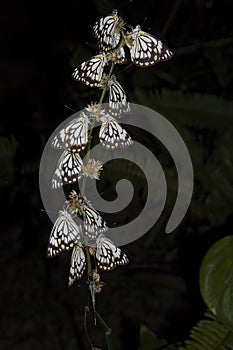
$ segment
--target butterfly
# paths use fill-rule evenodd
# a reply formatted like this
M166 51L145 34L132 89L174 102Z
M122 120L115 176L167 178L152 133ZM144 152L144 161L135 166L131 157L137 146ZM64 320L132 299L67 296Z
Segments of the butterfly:
M117 80L116 79L115 75L112 75L110 79L108 81L108 86L110 91L109 96L109 105L110 109L109 112L114 116L118 116L124 112L129 112L130 110L130 106L127 100L126 94L124 90Z
M165 44L164 44L158 39L152 35L141 30L140 25L137 25L132 32L125 36L126 45L130 48L130 53L132 62L136 65L140 67L147 67L153 65L158 62L167 60L172 58L173 54Z
M77 278L80 279L82 276L84 272L86 266L86 262L85 253L84 253L82 244L77 244L73 249L71 257L71 263L69 277L69 286L73 286L72 285Z
M100 50L105 51L103 52L108 52L117 47L120 42L121 37L120 32L121 27L123 27L124 23L122 19L118 16L117 11L118 10L114 10L111 15L109 15L100 19L100 20L96 22L93 28L93 33L94 35L97 39L99 43Z
M129 261L126 255L120 248L116 247L114 243L109 239L107 238L102 234L100 234L97 239L96 244L96 258L98 267L102 270L111 270L118 266L119 265L126 265Z
M77 224L76 224L67 210L59 211L59 215L53 227L50 235L49 242L47 250L47 257L54 257L60 253L60 252L68 250L74 247L75 244L79 241L81 237L79 233L80 230Z
M70 122L62 129L59 132L54 138L52 142L52 147L57 148L69 148L73 146L76 146L77 151L80 151L85 148L85 147L88 142L88 128L89 120L87 115L83 112L81 112L79 117L74 119Z
M107 57L105 53L101 53L97 55L92 57L88 60L82 63L81 65L74 69L73 74L72 72L72 77L74 80L82 82L91 87L98 87L102 84L100 84L102 77L104 68L107 63Z
M55 189L59 188L65 184L72 184L78 181L78 179L82 176L78 174L82 171L81 170L83 163L76 146L72 146L62 153L62 154L58 162L57 167L54 173L52 180L52 188Z
M77 192L73 190L70 194L68 203L71 210L73 212L77 214L83 219L84 223L84 227L86 231L94 235L94 236L97 235L97 232L103 232L107 230L108 230L107 224L106 223L99 213L93 207L86 197L76 193Z
M124 128L112 117L108 114L100 118L102 122L102 123L99 134L99 138L102 145L106 147L108 149L114 149L120 147L122 148L128 146L132 144L132 140L130 136Z

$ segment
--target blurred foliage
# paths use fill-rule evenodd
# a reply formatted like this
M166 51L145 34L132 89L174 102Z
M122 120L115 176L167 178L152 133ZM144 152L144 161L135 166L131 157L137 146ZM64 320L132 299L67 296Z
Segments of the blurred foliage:
M204 257L200 269L200 287L203 298L210 311L205 314L206 319L199 321L192 329L190 333L190 339L185 341L185 347L173 344L174 349L185 350L216 350L214 349L228 350L233 349L232 314L233 297L232 290L233 280L232 273L233 257L232 253L233 249L233 236L226 236L215 243L208 251ZM167 342L158 338L154 333L149 330L144 326L141 326L141 333L139 350L167 350L171 348L166 346Z
M208 307L217 318L229 329L233 332L233 295L232 291L233 287L233 236L226 236L213 245L206 254L203 260L200 271L200 287L203 298Z
M138 349L139 350L157 350L162 348L163 346L167 344L166 340L162 339L159 339L154 333L149 330L146 326L142 325L140 329L140 345Z
M233 350L233 333L229 331L229 329L212 315L209 313L207 313L207 319L199 321L196 326L194 326L190 334L190 340L185 341L186 347L179 347L179 350L204 350L202 349L209 350L217 349L226 350Z

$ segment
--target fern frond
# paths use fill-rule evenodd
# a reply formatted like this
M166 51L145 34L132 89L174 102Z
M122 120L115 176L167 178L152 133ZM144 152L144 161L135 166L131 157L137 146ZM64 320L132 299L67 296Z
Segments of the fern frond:
M185 347L179 347L179 350L233 350L233 333L230 331L211 314L208 312L206 315L207 319L199 321L193 328L190 333L190 339L185 341Z
M192 127L221 129L231 126L233 102L214 95L195 93L185 93L181 91L173 91L168 89L164 89L160 92L156 90L147 91L140 89L136 89L134 93L137 103L147 106L166 116L168 119L176 125L179 124Z
M18 143L13 135L9 137L11 138L0 136L0 159L1 163L0 174L0 187L8 185L13 181L15 169L14 168L14 159L18 145Z
M18 144L14 136L11 135L10 138L2 136L0 136L0 157L9 157L13 158L16 152L16 151Z

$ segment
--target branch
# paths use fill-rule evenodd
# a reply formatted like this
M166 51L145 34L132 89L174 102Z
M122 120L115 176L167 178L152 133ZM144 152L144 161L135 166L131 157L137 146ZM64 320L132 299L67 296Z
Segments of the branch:
M226 38L215 40L213 40L188 46L175 49L174 51L174 55L177 57L178 56L182 56L187 54L191 54L196 51L203 48L218 47L224 46L228 45L233 42L233 38L231 37L227 38Z
M164 25L160 34L163 38L165 36L173 20L180 5L182 1L183 0L177 0L172 9Z

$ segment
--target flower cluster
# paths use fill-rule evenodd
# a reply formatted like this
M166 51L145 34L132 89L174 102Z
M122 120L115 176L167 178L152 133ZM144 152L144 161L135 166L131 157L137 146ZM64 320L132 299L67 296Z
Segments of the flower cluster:
M88 272L89 288L94 300L94 294L100 292L104 284L100 279L99 270L109 271L120 265L128 264L128 259L125 253L110 240L105 235L108 230L107 224L98 211L94 209L92 205L84 194L87 177L98 180L103 166L99 160L88 158L87 162L83 165L82 151L86 150L88 156L91 148L91 135L96 121L101 123L99 138L100 143L106 150L130 146L133 142L131 137L115 118L130 112L130 106L125 91L116 78L113 71L116 64L122 64L126 63L125 47L129 49L132 63L139 67L148 67L158 62L170 59L173 55L166 45L152 35L142 31L139 25L133 28L126 24L118 15L115 9L112 14L98 20L92 29L98 42L100 52L75 68L72 74L72 79L85 84L89 87L97 87L103 89L99 102L92 102L81 112L75 114L73 120L66 124L54 137L51 144L52 148L61 149L62 153L52 177L52 188L57 189L67 184L76 184L80 178L83 182L80 194L72 189L53 227L49 240L47 255L52 258L62 252L72 249L69 283L70 287L75 280L81 278L87 265L91 263L91 273L88 265ZM103 109L102 103L107 91L109 91L108 110ZM76 216L81 219L81 224L76 224Z

